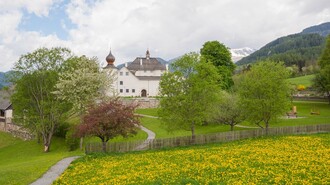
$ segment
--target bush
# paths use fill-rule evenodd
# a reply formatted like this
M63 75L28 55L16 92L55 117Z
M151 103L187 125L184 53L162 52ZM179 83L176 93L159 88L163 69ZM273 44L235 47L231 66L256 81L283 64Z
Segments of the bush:
M70 124L68 122L64 122L64 123L59 125L59 126L56 130L54 134L54 136L61 137L61 138L65 138L66 136L67 131L69 130Z
M73 151L77 149L79 146L79 138L75 137L74 134L74 127L71 127L66 133L65 137L65 141L67 146L69 150L69 151Z
M306 89L307 88L303 85L298 85L297 88L298 91L302 91Z

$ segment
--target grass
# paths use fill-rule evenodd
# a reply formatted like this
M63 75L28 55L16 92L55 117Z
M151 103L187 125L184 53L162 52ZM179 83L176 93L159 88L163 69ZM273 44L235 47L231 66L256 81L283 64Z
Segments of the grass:
M292 84L297 85L304 85L306 87L311 87L312 85L312 79L316 76L314 75L304 75L306 76L302 76L288 79L287 81Z
M29 184L33 182L49 169L49 168L60 160L66 157L78 155L83 155L81 151L69 152L68 151L65 145L64 139L58 138L54 138L51 146L51 150L48 154L43 152L43 146L39 144L34 140L30 141L24 141L17 138L14 138L10 135L8 133L0 132L0 178L0 184L23 184L21 185ZM5 140L9 142L3 142L2 139L7 139Z
M188 136L192 135L190 130L184 130L180 129L175 131L169 132L167 130L165 126L166 125L163 125L159 119L151 118L147 117L143 117L142 119L141 117L142 125L150 130L151 130L156 133L156 138L168 138L173 137ZM197 135L211 133L223 132L230 131L230 126L224 125L217 125L209 124L211 125L200 126L196 126L195 130ZM233 130L241 130L244 128L239 128L237 127Z
M285 115L283 117L273 121L270 123L270 127L294 126L303 125L324 124L330 124L330 105L326 102L320 102L300 101L294 101L292 105L297 107L297 114L298 118L297 119L293 118L288 119ZM319 115L311 115L311 110L317 111L321 114ZM252 124L245 122L243 125L251 126Z
M200 146L185 147L172 149L154 151L134 152L123 154L99 155L89 155L75 161L54 184L123 184L237 184L327 184L330 180L330 172L328 168L330 159L330 133L323 134L268 137L244 140L227 143L222 143Z
M294 101L292 105L297 107L298 117L297 119L288 119L283 114L283 117L278 119L271 122L270 127L291 126L318 124L330 123L330 105L326 102L321 102L299 101ZM156 134L156 138L163 138L183 136L191 135L191 131L182 130L178 130L174 132L168 132L165 126L161 124L160 120L153 118L144 117L141 119L143 125L147 128L155 132ZM203 134L221 132L229 131L230 127L226 125L211 125L204 126L196 126L196 134ZM139 109L137 113L148 115L155 116L158 110L159 109ZM246 122L241 123L241 125L256 127L256 125ZM321 113L319 115L310 115L311 110L315 110ZM247 128L241 128L235 127L234 131L235 130L241 130Z
M137 108L136 113L146 115L158 117L158 110L160 109L154 108L148 108L146 109L138 109Z

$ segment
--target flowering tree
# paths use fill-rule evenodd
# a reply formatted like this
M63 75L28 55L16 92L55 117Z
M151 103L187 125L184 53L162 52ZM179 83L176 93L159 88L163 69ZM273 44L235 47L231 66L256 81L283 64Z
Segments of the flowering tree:
M112 99L107 102L102 102L98 104L95 104L90 107L87 112L88 112L83 118L83 122L77 127L76 134L78 137L91 136L95 136L100 138L102 142L103 146L103 151L106 152L106 143L111 139L115 137L120 135L124 137L128 137L129 135L136 134L139 123L138 116L134 115L135 105L124 105L117 99Z

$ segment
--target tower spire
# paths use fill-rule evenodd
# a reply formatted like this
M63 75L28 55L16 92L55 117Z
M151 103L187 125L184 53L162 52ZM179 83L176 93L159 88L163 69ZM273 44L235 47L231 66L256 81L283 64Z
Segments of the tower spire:
M149 59L150 57L149 47L146 52L146 58Z

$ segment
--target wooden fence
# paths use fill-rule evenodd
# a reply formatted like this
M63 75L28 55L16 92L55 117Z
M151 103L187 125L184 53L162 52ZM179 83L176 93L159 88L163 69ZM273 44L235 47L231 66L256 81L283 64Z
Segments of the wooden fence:
M257 129L255 130L247 130L227 132L223 132L211 134L203 135L197 135L194 139L190 136L170 138L139 141L115 143L107 143L106 152L124 152L144 150L148 150L165 148L182 146L197 145L212 143L225 142L258 137L266 135L266 129ZM311 125L299 126L281 127L269 128L267 136L284 135L293 134L316 133L326 132L330 132L330 124L321 124L319 125ZM98 152L103 152L102 143L87 143L85 149L86 154Z

